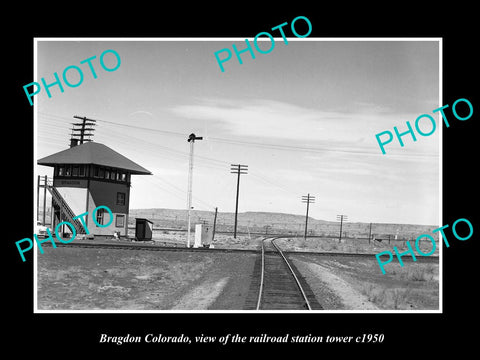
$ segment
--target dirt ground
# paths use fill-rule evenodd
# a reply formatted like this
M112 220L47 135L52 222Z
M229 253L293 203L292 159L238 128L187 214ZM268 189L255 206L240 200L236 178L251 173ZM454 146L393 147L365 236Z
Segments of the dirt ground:
M259 254L238 252L234 253L175 251L156 251L60 247L55 249L45 247L45 254L38 253L38 290L37 303L40 310L243 310L249 291L255 260ZM288 256L303 276L325 310L437 310L439 306L439 262L425 261L406 261L403 268L395 260L386 266L387 275L382 274L375 258L336 256L335 257L308 253L290 253ZM260 249L261 238L236 238L220 235L215 243L215 248L235 248ZM303 244L297 239L290 241L282 239L277 242L283 249L291 250L299 245L320 244L312 239ZM183 245L184 239L172 239ZM163 246L157 240L156 245Z
M203 253L164 251L134 251L122 250L62 247L62 248L46 248L44 254L38 254L38 288L37 305L39 310L169 310L242 309L250 284L250 278L256 254Z
M290 258L309 284L317 299L325 310L439 310L439 263L406 261L403 268L398 264L389 264L386 275L382 274L375 259L334 256L336 257L305 254L288 254Z
M223 248L246 249L260 249L262 236L238 234L236 239L232 234L216 233L212 244L214 248ZM152 236L154 243L160 246L171 246L186 247L187 241L187 236L186 232L176 231L154 230ZM191 234L191 242L193 245L194 237L194 231ZM134 236L134 232L130 231L129 235L133 240ZM125 242L129 240L121 240Z

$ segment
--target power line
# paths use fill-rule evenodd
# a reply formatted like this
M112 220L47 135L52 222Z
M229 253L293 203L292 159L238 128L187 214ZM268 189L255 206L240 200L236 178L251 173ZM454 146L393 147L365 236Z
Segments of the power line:
M156 187L164 192L165 192L183 201L184 201L184 194L182 191L182 196L163 187L158 183L157 182L158 179L153 178L153 179L150 177L146 177L142 180L144 180L150 183L151 185Z
M180 200L185 201L185 189L181 189L162 178L154 176L144 177L143 179L148 182L160 189L166 192ZM196 196L193 196L193 200L203 205L204 206L199 206L206 210L211 210L215 208L215 206ZM173 188L172 191L162 186L161 186L159 182L162 182L169 186Z
M146 142L144 139L140 139L130 135L126 135L113 129L109 129L109 131L106 135L117 141L118 141L118 136L122 137L126 140L130 140L134 138L139 141L140 145L145 145L147 143L163 150L169 152L178 157L182 157L188 156L188 154L177 150L162 146L158 144L150 142ZM185 190L180 188L164 179L153 175L153 179L148 178L148 180L154 180L161 181L173 188L184 196ZM196 196L193 196L193 199L203 204L206 209L213 209L214 206ZM160 187L158 183L152 182L154 184L164 191L165 191L180 199L184 200L184 197L171 192L162 187ZM55 122L60 122L65 124L64 119L51 118ZM58 127L53 125L48 124L41 124L56 128ZM139 147L133 147L135 151L139 151ZM98 134L103 135L103 131L97 131ZM211 161L215 161L215 159L211 159L205 158ZM127 142L122 145L131 145ZM59 138L55 136L53 139L57 140ZM116 133L116 135L112 135L111 132ZM217 160L217 162L223 163L221 162ZM221 165L217 165L218 168ZM42 136L46 138L48 137Z
M145 152L150 154L152 149L162 149L163 151L156 155L168 158L179 158L186 159L189 155L188 153L151 142L142 138L141 139L131 134L126 135L112 126L107 125L109 129L106 132L104 127L97 128L97 137L104 136L112 138L114 141L118 141L118 138L125 139L122 146L129 146L136 151L141 151L141 148L145 148ZM281 190L286 194L296 196L297 193L292 190L287 188L278 182L268 178L264 175L256 171L251 172L251 174L254 178L254 180L260 181L265 184L272 186ZM214 169L223 170L224 166L230 163L225 161L211 158L206 156L196 155L195 157L197 162L202 166ZM137 140L138 145L131 145L131 140ZM165 152L169 152L170 156L166 156ZM64 120L54 119L54 121L62 121ZM117 125L112 122L107 122L110 124ZM208 206L214 208L209 203Z
M149 131L149 132L153 131L170 135L172 135L184 137L185 135L184 133L174 132L175 131L162 130L154 128L150 128L138 126L136 125L126 124L100 119L95 119L95 121L110 124L117 126L122 126L130 128L133 128L141 130ZM55 120L59 120L64 118L59 116L51 114L39 112L39 114L56 118Z
M117 131L113 128L109 128L108 132L103 132L101 128L97 129L97 134L100 134L102 136L112 137L114 141L117 140L116 136L120 136L127 140L136 139L143 145L146 144L150 144L156 147L164 150L170 152L187 157L190 155L183 151L178 150L164 146L160 145L157 143L150 142L144 139L141 139L131 134L125 135L122 133ZM223 165L229 164L229 162L211 158L201 155L196 155L196 159L201 159L212 163L212 166L218 165L217 166L218 169L223 169ZM114 138L110 133L114 132L117 134ZM61 121L63 120L52 119L55 121ZM107 122L116 125L118 123ZM146 127L141 129L147 129ZM186 134L180 134L183 136Z
M149 144L156 148L159 148L172 154L176 157L180 157L183 159L187 158L190 155L188 153L167 147L135 137L136 136L128 135L128 136L121 133L114 129L108 131L108 136L112 132L117 133L121 136L127 140L131 140L132 138L138 140L140 146L147 144ZM225 165L230 163L222 160L215 159L200 155L196 154L195 157L197 163L201 164L201 166L219 170L223 170ZM290 195L296 195L296 192L293 191L266 177L258 172L255 171L250 174L257 180L259 180L268 185L270 185L275 187ZM138 151L139 149L136 145L134 150ZM97 132L99 135L101 132L101 128Z
M274 186L279 189L290 195L295 195L295 197L297 193L284 187L281 185L269 179L264 176L259 175L259 173L252 172L250 173L255 179L256 177L259 181L260 180L266 184Z
M246 146L287 151L297 151L319 153L328 153L332 152L337 153L344 153L356 155L369 155L378 156L379 152L372 152L360 150L349 150L343 149L325 148L302 146L297 146L281 144L263 143L250 141L229 139L218 137L208 137L209 142L210 141L230 144L233 145ZM104 120L97 119L95 121L121 126L147 131L152 132L152 131L169 135L184 137L186 134L178 132L138 126L137 125L125 124ZM401 154L391 154L391 156L412 157L439 157L435 154L425 154L411 153L409 154L403 153ZM40 114L48 116L59 116L39 112Z

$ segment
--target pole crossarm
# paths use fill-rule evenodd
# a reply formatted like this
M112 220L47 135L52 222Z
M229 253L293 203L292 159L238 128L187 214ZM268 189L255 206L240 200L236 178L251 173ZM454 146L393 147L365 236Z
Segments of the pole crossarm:
M235 217L234 230L234 238L236 239L237 230L238 208L239 193L240 175L244 174L248 174L248 165L236 164L231 164L230 171L233 174L237 174L237 180L236 201Z
M92 119L88 119L87 117L82 117L75 115L72 117L83 121L80 123L71 123L75 127L71 128L71 132L72 130L71 136L71 140L78 140L82 145L86 141L93 141L89 138L94 135L93 132L95 129L89 126L96 126L96 120Z
M307 205L306 210L305 229L304 235L304 239L305 241L307 237L308 219L309 207L310 203L314 203L315 201L315 196L313 196L308 193L306 196L302 196L301 201L302 199L302 203L306 203Z

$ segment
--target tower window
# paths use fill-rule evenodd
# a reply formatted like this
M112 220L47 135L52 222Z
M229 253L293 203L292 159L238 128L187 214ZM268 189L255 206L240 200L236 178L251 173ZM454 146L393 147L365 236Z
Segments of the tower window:
M115 226L118 227L124 227L125 219L125 215L121 214L123 215L118 214L116 215Z
M97 209L96 218L96 223L100 225L103 225L104 214L105 210L103 209ZM98 228L98 225L97 226Z
M125 193L121 192L117 192L116 206L117 205L125 205Z

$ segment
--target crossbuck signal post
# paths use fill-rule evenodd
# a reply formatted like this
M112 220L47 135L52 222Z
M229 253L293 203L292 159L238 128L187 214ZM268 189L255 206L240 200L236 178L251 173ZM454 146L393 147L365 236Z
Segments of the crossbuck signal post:
M310 195L311 194L307 194L307 196L302 196L302 202L307 204L306 211L305 230L304 236L304 240L306 240L307 236L308 221L309 205L310 203L314 203L315 201L315 197Z
M203 140L203 137L198 137L193 133L189 135L187 140L190 144L190 148L189 171L188 183L187 206L187 247L190 248L191 219L192 197L192 192L193 170L193 164L194 144L195 140Z
M247 174L248 172L248 165L232 164L231 165L231 169L230 169L232 174L238 174L237 181L236 204L235 216L234 231L234 237L236 240L237 226L238 206L239 195L239 191L240 175L243 174Z

